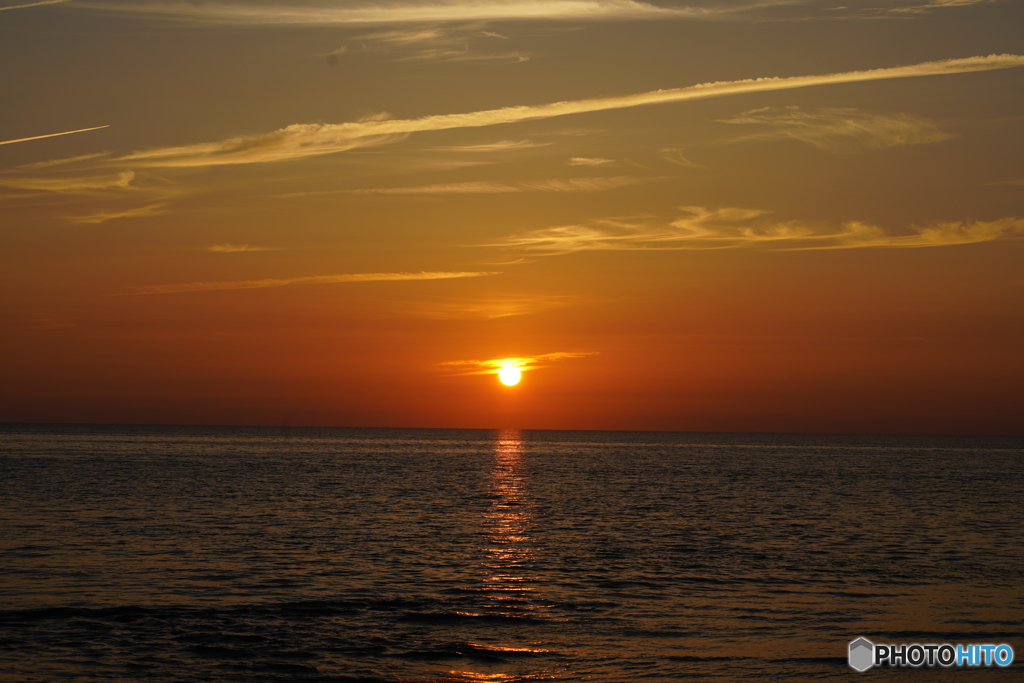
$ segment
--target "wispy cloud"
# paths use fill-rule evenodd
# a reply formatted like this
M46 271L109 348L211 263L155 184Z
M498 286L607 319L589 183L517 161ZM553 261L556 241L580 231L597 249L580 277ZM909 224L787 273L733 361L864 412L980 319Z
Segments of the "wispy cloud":
M600 158L574 157L565 163L570 166L587 166L592 167L616 165L616 160Z
M553 143L538 143L528 140L503 140L490 143L485 143L466 145L443 146L430 148L433 151L437 151L461 153L482 153L511 151L548 146Z
M706 83L687 87L620 96L560 102L531 106L519 106L460 114L437 115L408 120L374 120L337 124L295 124L262 136L232 138L223 141L141 151L113 159L109 163L156 167L192 167L284 161L397 142L416 132L471 128L545 119L576 114L749 93L878 80L975 72L1024 66L1024 56L1003 54L928 62L909 66L809 76L752 79Z
M531 314L581 303L579 296L503 296L456 300L418 302L407 311L411 314L417 316L436 319L481 319L486 320Z
M442 49L438 48L421 50L414 53L395 60L396 61L429 61L452 62L492 62L515 63L528 61L530 57L527 53L517 52L496 52L492 53L472 51L468 47L460 49Z
M765 140L789 138L809 143L822 150L835 153L849 153L870 149L880 149L906 145L925 144L943 141L955 136L943 131L932 121L908 113L886 114L875 114L852 108L825 108L806 112L795 105L786 107L755 109L719 122L730 124L755 125L770 129L766 132L744 137L740 140Z
M468 24L419 24L409 28L399 28L356 35L351 38L348 45L343 46L327 54L328 64L335 65L339 63L338 56L346 54L375 53L383 55L392 60L402 62L417 61L450 62L488 61L493 62L523 62L530 58L530 54L520 51L494 50L496 39L507 41L507 37L483 29L483 24L477 22Z
M275 248L244 244L220 244L209 246L204 250L213 253L235 253L248 252L275 251Z
M6 6L0 6L0 11L30 8L45 5L65 3L71 0L36 0L38 1L23 4Z
M354 40L366 40L396 45L421 45L425 43L434 43L447 39L451 34L451 27L432 25L427 27L422 26L406 29L399 29L358 35Z
M959 245L1013 238L1024 238L1024 218L1011 217L990 221L943 222L928 226L912 226L909 234L894 235L877 226L858 221L847 222L838 228L795 222L772 222L765 220L766 211L737 208L710 209L694 206L679 207L685 215L666 224L614 219L595 221L589 224L552 227L511 236L500 242L488 245L525 251L539 255L557 255L590 250L619 251L668 250L700 250L760 247L781 250L872 248L914 248Z
M54 137L101 129L109 127L109 123L108 125L55 133L24 138L0 141L0 145L12 144L17 143ZM16 9L20 7L8 7L3 9ZM21 7L34 6L32 5L26 5ZM39 4L51 4L49 3L36 3Z
M412 195L419 194L490 194L523 192L522 188L506 183L491 181L471 181L465 182L391 188L372 188L352 190L350 192L360 194Z
M465 370L462 374L496 374L504 368L516 368L522 371L529 371L544 367L553 362L564 360L580 358L600 354L595 351L584 351L582 352L556 352L531 356L502 358L483 360L460 360L444 362L441 367Z
M63 165L75 164L108 156L111 152L101 152L97 153L92 153L76 157L48 160L23 164L15 168L22 170L33 170Z
M843 230L835 235L824 234L813 237L822 244L792 247L796 249L837 249L871 247L908 248L947 246L979 243L1012 238L1017 239L1024 238L1024 218L1009 217L990 221L956 221L942 222L929 226L911 226L913 233L908 235L892 235L877 226L861 222L848 222L843 225Z
M932 0L918 5L906 6L885 9L886 12L892 14L921 14L930 12L939 9L955 7L962 7L981 4L989 4L999 0Z
M594 177L590 178L555 179L510 183L490 181L478 181L391 188L375 188L354 190L350 192L362 194L411 195L446 194L498 194L534 191L547 192L591 192L602 191L641 183L644 179L631 177Z
M561 179L554 179L534 181L521 181L520 185L527 190L550 192L590 192L603 191L642 183L645 179L627 176L619 176L615 177L596 177Z
M454 0L446 2L411 2L407 0L372 2L350 2L327 5L310 3L230 4L222 2L121 2L97 1L80 3L91 8L123 13L144 13L151 16L198 23L314 26L405 23L518 20L641 20L710 18L743 10L750 5L731 6L724 3L712 4L708 7L666 7L636 0ZM785 4L781 2L763 2L758 4Z
M74 222L88 224L99 224L113 219L126 218L148 217L158 215L167 211L167 204L160 203L145 206L121 210L107 211L102 211L86 215L68 217Z
M665 160L676 165L693 168L703 168L703 166L693 162L684 155L683 150L668 148L657 151L660 157Z
M954 8L961 8L978 5L996 3L1004 0L927 0L915 3L911 0L848 0L844 3L831 6L815 6L814 1L805 3L799 2L794 4L808 4L809 13L801 14L789 18L799 20L877 20L907 18L916 15L923 15Z
M19 189L63 193L82 193L102 190L121 189L127 189L131 187L131 183L135 177L135 173L131 171L126 171L114 175L42 178L38 177L26 177L0 178L0 186L9 187Z
M137 295L193 292L223 290L250 289L278 287L296 284L317 284L392 281L437 280L487 276L499 274L495 272L425 272L369 273L345 274L277 279L271 278L256 280L201 282L161 285L137 286L128 288L127 294Z

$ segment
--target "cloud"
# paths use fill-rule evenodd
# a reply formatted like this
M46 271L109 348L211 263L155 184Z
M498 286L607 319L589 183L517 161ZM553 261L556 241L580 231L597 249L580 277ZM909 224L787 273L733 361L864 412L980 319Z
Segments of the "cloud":
M513 357L485 360L464 360L450 361L442 363L441 367L460 368L467 369L467 371L459 374L497 374L501 369L512 367L524 372L548 366L545 363L596 355L600 352L586 351L584 352L558 352L522 357Z
M939 9L954 7L961 7L982 4L989 4L998 0L932 0L924 4L905 7L889 8L885 10L889 14L923 14Z
M49 134L5 141L0 141L0 145L11 144L60 136L89 131L101 129L109 127L109 124L107 125ZM18 7L8 7L3 9L17 9ZM19 7L27 7L32 5L24 5ZM48 3L36 3L39 4L50 4Z
M755 125L766 127L771 131L746 137L740 140L766 140L789 138L809 143L822 150L835 153L849 153L870 149L882 149L905 145L925 144L943 141L955 137L943 131L932 121L910 114L874 114L851 108L825 108L807 112L794 105L787 107L754 109L732 118L719 121L726 124Z
M930 0L932 1L926 5L936 7L944 7L965 6L979 4L989 4L1000 0Z
M845 20L907 18L913 15L923 15L951 8L960 8L977 5L995 3L1003 0L927 0L918 4L907 4L912 0L850 0L840 5L820 8L826 14L806 15L794 17L799 20L822 19ZM814 9L814 2L808 3Z
M488 181L474 181L466 182L392 188L375 188L351 190L352 193L365 194L385 194L389 195L414 194L489 194L522 192L523 188L505 183Z
M682 150L667 148L665 149L658 150L659 155L663 159L671 163L681 166L693 168L704 168L704 167L691 161L684 155Z
M823 240L824 244L816 246L793 247L797 249L834 249L868 247L910 248L972 244L1010 238L1024 238L1024 218L1009 217L992 221L965 221L941 222L931 226L911 227L915 234L899 236L890 235L880 228L862 222L846 222L842 232L835 236L819 235L815 239Z
M490 143L485 143L469 145L463 145L436 147L430 148L433 151L455 152L462 153L479 153L509 151L548 146L553 143L536 143L529 140L503 140Z
M531 55L521 52L479 52L471 51L468 46L457 48L435 48L419 50L396 59L393 61L425 61L448 62L488 62L518 63L529 61Z
M532 191L551 192L590 192L607 190L642 183L643 179L628 177L611 177L607 178L595 177L593 178L555 179L535 181L521 181L514 183L487 181L479 181L392 188L378 188L350 190L354 193L365 194L411 195L420 194L493 194L515 193Z
M31 190L64 193L83 193L101 190L120 189L129 189L132 181L135 177L135 173L130 170L113 175L80 177L34 178L28 177L0 179L0 186Z
M406 312L412 315L435 319L478 319L488 320L507 317L531 314L580 303L582 299L572 296L535 296L519 297L497 296L499 297L423 302L418 302Z
M709 18L746 9L743 5L732 7L717 3L707 7L664 7L637 0L456 0L445 2L415 2L401 0L391 1L334 3L330 5L308 3L230 4L222 2L110 2L98 1L79 3L86 7L120 13L138 13L186 22L213 24L316 26L334 26L403 23L518 20L648 20ZM769 2L764 4L787 4L783 2Z
M410 120L368 120L339 124L295 124L265 135L233 138L222 141L140 151L113 159L109 163L156 167L193 167L270 162L296 159L397 142L416 132L471 128L545 119L576 114L750 93L877 80L974 72L1024 66L1024 56L1003 54L928 62L907 66L809 76L775 77L706 83L687 87L627 95L480 111L461 114L434 115Z
M6 6L0 7L0 11L29 8L45 5L65 3L71 0L36 0L38 1L18 5Z
M588 166L593 167L614 165L616 164L615 160L600 158L573 157L566 163L570 166Z
M922 7L947 7L964 6L980 4L988 4L999 0L931 0Z
M75 6L127 15L140 14L150 18L199 25L270 25L296 27L346 27L465 22L525 21L627 21L736 19L745 15L752 20L764 19L762 10L806 5L823 10L827 15L789 15L790 21L816 18L843 19L894 17L926 13L941 9L994 2L999 0L929 0L916 5L906 5L905 0L896 7L885 6L885 2L857 0L849 0L842 5L821 7L815 0L690 0L683 6L668 6L635 0L350 0L343 2L324 0L292 2L249 0L245 3L156 0L113 1L109 0L79 0ZM41 0L40 2L5 8L9 9L69 1L65 0ZM505 38L491 31L480 31L482 36Z
M111 152L100 152L98 153L92 153L76 157L34 162L21 165L15 168L22 169L36 169L47 168L60 165L76 164L81 162L100 158L109 155Z
M433 280L479 277L499 274L495 272L401 272L397 273L364 273L301 277L294 278L235 281L204 282L130 287L127 293L132 295L177 293L222 290L249 289L277 287L295 284L315 284L390 281Z
M451 30L445 27L437 26L421 27L407 29L398 29L381 32L365 34L356 37L357 40L367 40L396 45L419 45L425 43L435 43L440 40L446 40L451 34Z
M146 217L158 215L164 213L167 209L167 205L162 203L118 211L102 211L92 214L81 216L75 216L69 217L73 222L89 224L99 224L113 219L135 217Z
M348 53L377 53L387 55L394 61L404 62L411 61L455 62L480 61L519 62L527 61L531 55L523 52L507 51L494 52L477 50L470 46L482 42L493 46L494 39L509 40L505 37L482 29L482 24L476 23L462 26L420 24L411 28L403 28L360 34L350 40L351 45L344 46L326 55L330 64L338 64L337 55Z
M205 251L216 253L234 253L247 252L274 251L278 249L246 244L237 245L231 244L220 244L218 245L212 245L206 248Z
M1024 237L1024 219L1012 217L989 221L944 222L922 227L914 226L910 235L892 235L879 227L860 221L845 222L839 229L794 222L771 222L764 220L767 211L737 208L710 209L694 206L679 207L685 214L674 221L660 225L616 219L597 220L590 224L552 227L511 236L500 242L482 246L497 246L542 255L557 255L590 250L619 251L668 250L703 250L760 247L781 250L841 249L856 248L913 248L958 245Z
M528 190L551 192L590 192L601 191L643 183L644 179L626 176L617 177L598 177L542 180L538 181L520 181L520 185Z

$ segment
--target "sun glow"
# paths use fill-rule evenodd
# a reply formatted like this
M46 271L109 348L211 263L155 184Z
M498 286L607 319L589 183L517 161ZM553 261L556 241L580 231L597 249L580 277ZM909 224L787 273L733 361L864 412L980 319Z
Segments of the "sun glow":
M499 379L505 386L513 386L519 383L522 375L521 371L518 367L510 366L504 366L498 372Z

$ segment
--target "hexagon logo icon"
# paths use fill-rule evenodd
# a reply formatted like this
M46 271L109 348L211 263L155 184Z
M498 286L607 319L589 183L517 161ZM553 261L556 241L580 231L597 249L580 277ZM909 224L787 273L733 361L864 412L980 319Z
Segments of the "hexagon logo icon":
M860 636L859 638L849 643L849 647L848 662L850 667L860 672L867 670L873 666L873 654L874 646L872 642Z

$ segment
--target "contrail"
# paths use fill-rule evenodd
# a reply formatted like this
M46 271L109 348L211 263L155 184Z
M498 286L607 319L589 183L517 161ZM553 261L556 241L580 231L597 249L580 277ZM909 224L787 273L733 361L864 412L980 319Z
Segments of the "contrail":
M5 141L0 141L0 145L11 144L21 142L34 140L83 132L105 128L110 126L108 125L69 131L44 135ZM69 0L47 0L47 3L37 3L40 4L46 4L54 2L63 2ZM1 9L14 9L11 7Z
M69 0L38 0L40 1L25 4L0 7L0 11L17 9L28 8L43 5L56 4L71 1ZM16 140L11 142L17 142Z

